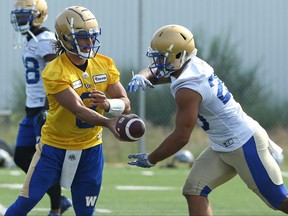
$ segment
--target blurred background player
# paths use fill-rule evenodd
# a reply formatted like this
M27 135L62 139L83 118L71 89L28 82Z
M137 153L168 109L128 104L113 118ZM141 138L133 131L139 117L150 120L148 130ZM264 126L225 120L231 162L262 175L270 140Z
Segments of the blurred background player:
M202 152L194 162L183 189L183 194L186 198L188 205L189 215L212 215L212 209L209 203L208 196L214 189L228 181L238 174L248 187L254 192L272 209L288 213L288 191L284 184L281 171L271 152L281 156L282 149L271 140L266 132L258 123L244 112L240 104L236 102L224 83L216 75L212 67L204 61L196 56L197 52L194 41L193 34L183 26L175 25L168 25L162 27L155 32L151 41L151 46L148 50L147 55L151 61L151 65L133 77L127 88L129 92L137 91L140 86L144 91L146 86L163 83L171 83L170 88L177 105L175 128L151 154L142 153L130 155L128 158L136 160L128 162L128 164L146 168L152 167L158 162L170 157L181 149L188 143L195 124L198 123L208 135L211 144Z
M53 42L56 42L55 35L56 34L41 26L47 17L47 4L45 0L17 0L14 8L11 12L11 22L16 32L27 38L22 56L25 70L26 84L26 115L20 124L16 144L14 156L14 161L23 171L27 172L33 156L35 152L35 146L40 140L41 128L45 121L48 107L41 74L46 65L57 56L53 47ZM50 188L47 192L50 198L51 204L50 216L60 212L62 213L68 209L71 205L71 201L64 196L61 196L61 188L58 183Z
M30 166L21 192L18 198L6 211L5 216L20 216L28 214L43 196L49 187L60 181L61 186L71 189L73 207L77 216L90 216L94 215L95 208L101 189L104 160L102 148L102 135L103 127L107 128L120 140L115 124L119 117L109 118L104 116L105 111L115 116L130 112L130 102L124 87L120 81L120 73L112 59L98 53L100 42L98 38L101 34L101 30L95 17L89 9L79 6L71 6L60 13L56 18L55 25L57 42L56 46L59 56L47 65L42 74L43 81L49 104L49 111L44 125L41 132L41 142L36 145L36 152Z

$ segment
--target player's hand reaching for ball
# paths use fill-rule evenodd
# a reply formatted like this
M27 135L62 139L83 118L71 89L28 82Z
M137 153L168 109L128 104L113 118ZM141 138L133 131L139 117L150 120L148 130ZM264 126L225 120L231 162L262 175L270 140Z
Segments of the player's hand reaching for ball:
M154 166L155 164L150 163L148 159L148 154L146 153L139 153L137 154L132 154L127 157L130 159L136 159L136 160L128 162L129 165L136 166L144 168L149 168Z
M120 136L119 132L116 129L116 123L118 122L119 118L121 118L122 115L112 118L108 119L106 126L113 134L115 137L117 139L121 141L123 141L121 137Z
M152 87L150 88L154 88L154 85L147 79L143 76L139 74L134 75L134 72L133 74L132 72L133 76L126 89L127 91L131 93L132 92L137 92L137 91L139 87L142 88L143 92L145 90L147 86Z

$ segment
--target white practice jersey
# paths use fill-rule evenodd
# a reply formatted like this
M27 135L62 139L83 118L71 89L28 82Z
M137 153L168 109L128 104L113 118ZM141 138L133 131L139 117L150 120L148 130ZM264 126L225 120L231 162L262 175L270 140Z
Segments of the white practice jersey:
M23 63L25 68L26 84L26 106L29 108L44 107L46 99L46 95L44 89L41 73L46 65L46 63L43 57L49 54L55 54L55 51L53 47L52 42L56 40L53 32L48 31L44 31L37 35L36 37L38 41L37 43L33 37L26 43L22 57Z
M194 56L177 79L171 76L171 92L175 98L176 91L182 88L187 88L198 92L202 97L202 101L199 107L198 119L198 123L208 135L211 142L212 149L216 151L227 152L234 150L245 144L254 133L258 124L258 123L246 114L242 109L239 103L237 103L222 81L215 75L212 67L198 57Z

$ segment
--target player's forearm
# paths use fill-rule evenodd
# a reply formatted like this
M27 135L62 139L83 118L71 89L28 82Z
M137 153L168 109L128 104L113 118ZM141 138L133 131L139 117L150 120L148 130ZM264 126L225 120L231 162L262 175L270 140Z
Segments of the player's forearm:
M70 88L68 88L54 95L55 99L57 100L59 104L71 112L76 116L76 118L81 120L82 121L95 125L107 127L109 120L110 119L93 110L85 106L84 102L82 100L79 95L78 96L74 89Z
M130 100L126 97L120 97L122 98L118 98L120 99L124 102L125 106L123 113L124 114L126 114L130 113L131 109Z
M183 139L174 135L173 136L173 133L168 136L156 150L149 154L148 159L150 163L155 164L171 156L177 152L182 148L188 143L189 139Z
M100 126L107 127L109 119L109 118L106 117L91 109L86 107L83 107L78 109L73 112L75 116L79 119L83 121L91 124L94 125Z

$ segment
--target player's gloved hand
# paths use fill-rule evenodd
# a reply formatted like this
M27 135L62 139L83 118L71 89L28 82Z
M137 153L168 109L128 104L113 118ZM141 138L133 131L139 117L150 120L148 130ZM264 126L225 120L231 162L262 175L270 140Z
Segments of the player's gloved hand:
M44 125L45 121L46 121L46 117L48 113L48 111L47 110L43 110L38 114L36 115L35 120L36 118L36 123L42 125L40 126Z
M136 166L144 168L149 168L155 166L155 164L150 163L148 159L148 154L146 153L140 153L136 154L133 154L128 156L129 159L137 159L134 161L128 162L129 166L130 165Z
M148 86L152 88L154 88L154 85L147 79L143 76L139 74L137 74L133 76L126 89L128 93L129 92L137 92L138 88L141 87L143 91L147 88L145 87Z

